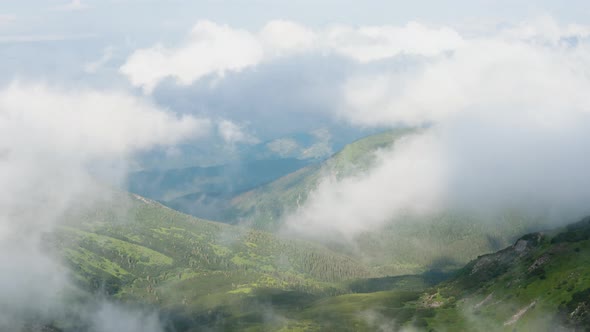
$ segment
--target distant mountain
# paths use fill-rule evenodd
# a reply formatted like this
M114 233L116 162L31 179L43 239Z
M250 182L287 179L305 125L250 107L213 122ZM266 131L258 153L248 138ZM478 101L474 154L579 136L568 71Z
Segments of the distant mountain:
M254 160L224 165L207 167L191 167L179 169L141 171L130 174L128 178L128 187L130 191L149 198L161 201L170 201L186 195L198 193L209 194L213 196L225 195L232 196L239 193L267 183L283 175L294 171L309 164L309 161L290 158L274 159Z
M212 166L197 166L178 168L168 168L170 156L160 156L161 166L131 173L128 178L127 190L158 201L175 209L198 217L232 222L227 212L231 199L241 193L263 185L302 168L322 161L331 156L334 148L340 148L343 144L341 139L335 140L326 128L305 133L296 133L251 146L240 146L226 152L230 154L224 164ZM202 155L194 146L179 147L183 151L179 154L191 159L193 154ZM157 165L156 161L152 160L148 164Z
M341 149L347 144L361 137L374 133L374 130L362 130L340 126L320 127L307 132L296 132L275 137L265 137L258 143L254 144L228 143L218 138L203 139L196 142L186 143L170 148L155 149L137 156L137 167L142 170L159 170L178 169L196 166L203 167L247 162L257 160L292 159L321 161Z

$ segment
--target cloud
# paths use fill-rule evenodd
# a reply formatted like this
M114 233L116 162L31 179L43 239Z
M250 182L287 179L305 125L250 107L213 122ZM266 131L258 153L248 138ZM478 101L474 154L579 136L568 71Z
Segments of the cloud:
M91 74L97 72L98 70L112 59L114 53L114 49L112 46L108 46L110 47L105 48L101 57L95 61L89 62L84 65L84 71Z
M77 11L86 10L92 7L87 4L82 2L82 0L72 0L72 1L68 3L61 6L55 7L54 9L58 11Z
M302 149L301 153L300 158L304 159L313 158L324 158L329 156L333 153L332 146L332 136L329 130L323 128L312 131L311 134L316 140L314 143L309 146Z
M291 138L279 138L267 143L266 146L269 150L277 154L282 157L286 157L291 156L297 153L299 153L302 147L297 143L297 141Z
M585 112L590 104L582 91L587 87L586 71L588 51L586 44L573 48L561 45L553 46L496 38L472 40L452 54L424 64L419 70L393 75L388 73L351 79L344 85L345 117L354 123L366 125L395 124L419 125L424 123L445 121L453 117L480 112L493 112L499 116L517 117L521 115L535 115L552 116L546 122L562 119L564 114L575 112ZM544 121L538 116L534 121Z
M326 32L326 41L327 47L337 53L364 63L380 60L401 54L410 54L426 56L434 56L448 50L452 50L462 45L463 40L459 34L452 29L447 27L439 28L429 28L416 22L411 22L403 27L387 26L364 26L357 28L343 26L333 27Z
M293 22L282 20L274 20L266 24L261 31L259 37L268 53L275 56L286 55L293 53L303 52L311 50L315 45L317 36L313 30L299 24Z
M219 134L225 143L232 145L237 143L248 144L254 144L259 143L259 140L255 137L245 132L243 127L239 126L231 121L223 119L217 123L217 129Z
M266 148L272 153L284 158L312 159L325 158L333 153L332 146L333 146L332 135L327 128L319 128L308 133L312 139L309 143L302 140L299 143L295 138L286 137L275 139L265 144Z
M92 331L100 332L126 331L131 332L159 332L164 330L158 316L154 313L132 310L123 306L107 302L102 302L95 313L91 318Z
M89 90L72 93L49 88L41 84L25 84L15 83L0 91L0 106L3 115L0 125L7 138L3 144L10 150L10 142L16 142L16 137L34 146L42 146L48 149L70 151L87 156L98 157L119 155L160 145L169 145L184 139L202 136L207 133L210 121L187 116L177 117L148 102L123 93L113 92L105 92ZM36 135L24 135L18 131L33 132ZM53 144L47 145L48 140Z
M377 166L368 173L339 180L333 175L324 178L315 190L311 192L305 204L294 213L286 217L285 223L288 230L310 235L319 234L335 234L350 237L361 232L370 230L384 223L395 214L408 213L428 214L441 204L439 197L444 184L442 181L444 174L438 165L442 157L434 144L436 137L419 135L405 138L394 147L395 153L381 151Z
M586 98L590 85L590 45L585 28L543 23L517 25L520 33L502 30L493 35L469 39L452 52L425 60L415 68L367 74L349 79L342 87L343 104L336 116L346 119L353 125L375 127L417 126L428 125L424 129L397 142L391 149L379 152L377 164L367 172L339 180L331 177L325 178L298 212L286 217L287 227L310 234L336 232L351 237L361 232L378 227L407 214L426 216L451 210L469 211L470 213L492 215L512 210L558 222L570 221L589 213L590 183L585 167L590 161L590 99ZM564 38L577 38L577 43L563 42Z
M104 184L98 185L97 177L105 177L112 181L122 180L126 172L126 163L135 153L157 146L173 145L181 141L199 138L209 129L209 121L188 116L179 117L148 102L123 93L104 91L55 88L43 84L13 83L0 89L0 184L3 189L0 195L0 263L2 271L0 294L0 330L20 330L27 317L52 318L66 307L63 297L67 290L73 287L66 269L48 256L47 250L42 248L44 233L55 229L67 211L109 199L110 193Z
M239 71L256 64L261 61L263 54L259 41L253 35L246 31L233 29L226 25L221 25L208 21L200 21L193 28L188 37L186 44L176 49L168 49L159 44L151 48L135 51L121 68L121 72L127 76L133 85L142 87L146 92L150 93L163 78L174 77L179 84L187 85L207 75L214 74L222 77L226 71Z
M159 82L167 78L174 78L179 85L188 85L209 75L223 77L226 72L238 72L277 58L310 53L322 55L334 54L352 59L364 63L404 54L432 56L444 51L453 49L461 45L462 40L458 34L449 28L430 28L415 22L402 27L386 26L370 26L357 28L346 26L337 26L315 31L298 23L282 20L269 21L258 33L233 28L208 21L199 21L194 27L184 43L176 48L168 48L158 44L150 48L136 50L120 69L133 85L140 87L147 93L151 93Z
M540 44L546 44L557 45L565 41L570 38L586 38L590 36L590 27L577 24L573 24L561 25L550 16L540 16L522 22L506 29L501 32L502 37L507 39L525 41Z

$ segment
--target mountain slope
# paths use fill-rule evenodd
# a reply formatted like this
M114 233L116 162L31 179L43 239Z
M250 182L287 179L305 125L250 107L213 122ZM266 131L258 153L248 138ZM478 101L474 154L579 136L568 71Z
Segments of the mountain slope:
M452 270L460 267L480 254L492 252L510 244L521 234L539 228L542 221L526 217L513 211L506 211L494 217L475 216L461 211L446 211L439 214L426 217L405 216L393 218L383 226L358 235L349 243L340 243L338 238L334 239L325 236L320 240L339 251L346 252L380 271L383 275L396 275L422 273L432 269ZM348 145L344 149L321 164L306 167L263 186L237 196L232 201L231 220L261 229L274 231L281 230L284 217L296 211L298 207L304 204L308 196L325 176L338 179L366 173L376 161L376 151L389 148L400 139L417 132L419 129L398 129L366 137Z
M241 306L252 306L268 298L291 302L300 297L301 302L324 296L350 292L347 280L377 276L375 271L354 259L309 242L285 239L268 233L195 218L178 212L140 196L114 192L112 198L90 209L85 208L72 211L58 230L46 236L45 246L47 251L62 259L72 272L73 279L83 289L90 293L101 292L125 302L148 304L173 317L171 324L180 324L195 317L200 317L188 325L197 326L220 315L231 317L242 311ZM224 320L224 324L233 324L231 320Z
M263 229L276 230L280 225L280 217L296 210L298 205L304 203L310 191L314 189L323 177L330 175L341 178L366 171L375 161L375 152L379 149L390 147L397 139L416 131L412 129L405 129L401 130L388 131L361 139L347 145L340 151L319 165L312 165L280 178L270 183L239 195L232 199L229 220L245 222L252 226Z
M59 230L47 235L45 244L50 252L64 258L78 284L89 292L100 292L131 305L148 305L158 310L166 329L173 331L192 331L209 330L358 331L395 330L406 328L421 330L528 331L551 331L560 328L590 328L590 218L562 229L522 236L511 246L496 253L478 257L463 268L451 279L435 285L444 276L431 273L423 275L388 277L354 258L305 241L285 239L269 233L193 218L136 195L116 192L108 204L72 212ZM81 328L75 322L56 321L50 326L55 330L73 331Z
M368 293L340 295L319 300L297 313L300 321L306 322L310 330L325 331L394 331L399 330L424 331L590 331L590 217L561 229L540 233L532 233L521 237L511 246L495 253L481 256L469 263L452 278L424 291L395 287L382 287L380 291Z
M324 128L305 133L297 133L250 146L208 146L213 151L228 155L226 159L210 166L170 167L169 163L176 159L186 159L181 165L196 158L192 164L203 165L196 161L200 158L207 158L208 154L198 150L196 146L182 146L172 155L165 151L154 152L150 155L144 155L141 164L149 168L129 174L126 190L161 202L175 209L201 218L226 221L229 217L225 212L232 197L246 191L265 184L308 165L315 164L324 160L332 154L334 148L339 149L352 138L359 137L360 133L347 131L343 128ZM339 134L334 137L331 130Z
M481 256L461 270L457 278L438 287L437 292L441 305L449 307L456 317L454 321L460 324L470 324L469 319L476 321L478 329L519 330L553 330L571 328L590 330L590 218L585 218L579 222L554 231L529 234L520 238L513 246L493 254ZM433 324L442 324L441 318L445 316L442 312L431 320Z
M69 260L75 260L75 265L80 266L85 264L96 265L93 260L107 259L114 265L118 265L119 273L114 273L107 266L102 270L122 279L128 273L134 278L155 274L176 272L248 270L264 273L280 273L291 274L295 277L308 277L323 281L335 281L343 279L371 275L363 265L344 256L308 242L283 239L268 233L199 219L177 212L158 203L139 196L118 193L114 205L107 208L99 208L91 212L87 211L70 216L72 222L62 227L56 235ZM327 268L321 271L315 269L316 259L334 263L338 267L338 271Z

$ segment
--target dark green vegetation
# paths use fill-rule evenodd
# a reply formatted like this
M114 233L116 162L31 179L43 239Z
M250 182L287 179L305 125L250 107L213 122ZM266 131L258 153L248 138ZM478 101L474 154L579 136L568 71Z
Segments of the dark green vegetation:
M482 256L466 265L453 280L441 284L423 296L423 306L438 308L433 316L425 319L423 324L440 328L446 326L453 329L505 330L528 331L552 331L562 329L589 330L590 296L590 217L579 222L554 231L528 234L518 239L514 245L496 253Z
M132 175L130 181L132 190L156 199L165 200L164 204L180 211L200 217L272 232L281 231L283 218L296 211L297 207L304 204L308 196L326 176L338 179L363 174L375 164L379 150L390 149L396 141L414 133L417 129L400 129L369 136L345 146L342 150L320 164L313 164L302 168L309 160L288 159L248 161L240 165L203 168L196 167L177 170L141 172ZM379 229L356 236L352 242L342 243L339 238L322 237L322 243L336 251L345 253L373 268L381 275L398 275L422 273L433 269L447 271L458 268L479 254L497 250L509 244L519 235L529 230L529 226L538 222L525 219L514 213L506 213L499 223L496 219L487 222L464 213L450 212L427 218L397 218ZM263 184L295 168L296 171L269 183ZM255 189L245 192L241 191L259 185Z
M398 275L422 273L433 269L447 271L459 268L478 255L497 250L510 244L520 235L537 227L541 221L523 217L514 211L507 211L501 215L493 217L477 217L461 211L448 211L438 215L420 218L412 217L399 217L391 220L382 227L356 236L351 243L341 244L339 238L332 239L323 237L322 242L335 250L347 252L367 264L378 269L383 275ZM340 179L363 174L377 162L377 152L392 148L396 142L419 131L418 129L399 129L369 136L351 143L322 163L306 167L270 183L239 195L232 199L229 222L236 223L244 223L255 228L272 231L281 230L283 217L296 211L297 207L304 204L308 196L318 185L325 176Z
M377 162L375 151L390 148L401 137L412 134L412 130L386 132L354 142L321 164L307 166L268 184L233 197L225 224L188 216L137 195L113 192L113 198L90 209L84 208L67 216L67 222L47 238L48 247L69 266L76 284L88 294L103 294L120 302L157 308L168 331L226 330L313 331L393 331L406 328L429 331L482 330L546 331L589 325L590 270L586 268L590 254L590 225L585 221L557 231L520 236L541 224L510 211L488 220L453 211L426 218L400 217L373 231L360 234L350 242L327 238L313 241L274 231L280 230L282 217L295 209L327 174L337 178L361 174ZM52 327L64 330L81 329L75 323L61 318ZM495 254L476 257L511 245Z
M342 150L323 162L298 169L309 162L295 159L253 161L234 167L190 168L163 172L149 172L137 173L131 177L131 188L150 197L162 198L161 193L193 192L187 195L176 197L163 203L175 209L200 217L272 232L281 231L284 217L292 213L307 200L308 196L325 177L341 179L366 173L377 161L377 152L391 148L397 141L415 133L417 129L401 129L368 136L345 146ZM458 268L479 254L497 250L509 244L519 235L531 230L531 225L538 225L539 221L526 219L516 213L507 212L499 218L479 218L457 211L450 211L438 215L422 218L398 217L378 229L358 235L351 241L343 243L338 235L333 238L322 236L322 243L335 251L343 252L377 270L380 275L398 275L422 273L433 269L447 271ZM259 185L292 169L298 170L266 184ZM259 184L255 189L245 192L239 191Z
M257 315L260 307L284 303L290 306L294 303L304 304L321 297L351 292L348 281L377 275L372 269L354 259L308 242L280 238L264 232L197 219L175 211L139 196L116 193L108 206L98 206L89 211L72 213L67 217L68 222L56 232L48 236L49 249L56 249L56 255L62 256L72 271L77 284L86 291L105 293L125 302L151 304L172 316L173 325L182 330L184 326L194 328L205 324L222 329L241 326L251 321L256 327L267 319ZM248 318L242 315L255 315Z
M483 255L468 264L447 281L440 281L446 276L432 272L421 275L386 277L377 269L353 258L305 241L284 239L265 232L197 219L169 209L153 201L126 194L116 194L116 204L81 213L73 213L68 218L71 222L47 238L48 245L64 258L80 288L92 293L102 293L126 303L148 305L159 310L163 321L170 331L197 331L207 328L215 330L350 331L393 331L404 328L440 331L470 330L551 331L561 328L590 328L590 219L550 232L528 234L520 238L511 246L494 254ZM54 329L77 329L76 324L53 322Z

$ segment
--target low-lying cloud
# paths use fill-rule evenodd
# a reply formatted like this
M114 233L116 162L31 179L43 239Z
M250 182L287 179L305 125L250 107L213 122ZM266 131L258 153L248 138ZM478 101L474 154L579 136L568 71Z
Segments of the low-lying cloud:
M286 220L287 227L317 235L317 231L342 233L350 236L382 225L406 213L429 214L456 209L489 214L509 210L516 210L562 222L590 213L590 178L587 173L590 157L590 100L587 94L590 88L590 46L587 27L578 26L561 26L547 18L528 22L482 37L465 38L464 43L449 53L431 57L412 69L350 78L342 87L343 103L336 115L356 125L374 127L421 126L427 124L427 128L396 142L392 148L378 153L378 162L369 172L340 180L325 178L303 206Z
M198 138L208 131L209 121L188 116L179 117L144 100L122 93L102 91L54 88L43 84L14 83L0 89L0 183L3 189L0 193L0 264L2 272L0 291L0 329L19 330L33 317L40 320L54 317L69 305L63 302L64 291L73 286L66 269L47 255L42 235L58 226L67 211L82 206L92 206L95 201L109 198L109 190L105 184L98 184L97 177L103 177L115 184L124 178L127 163L135 152L161 145L171 145L181 141ZM88 324L100 325L93 321ZM100 319L100 313L94 319Z
M244 127L226 119L222 119L217 122L217 130L219 135L223 140L226 143L232 146L239 143L246 144L256 144L260 141L254 136L246 131Z

